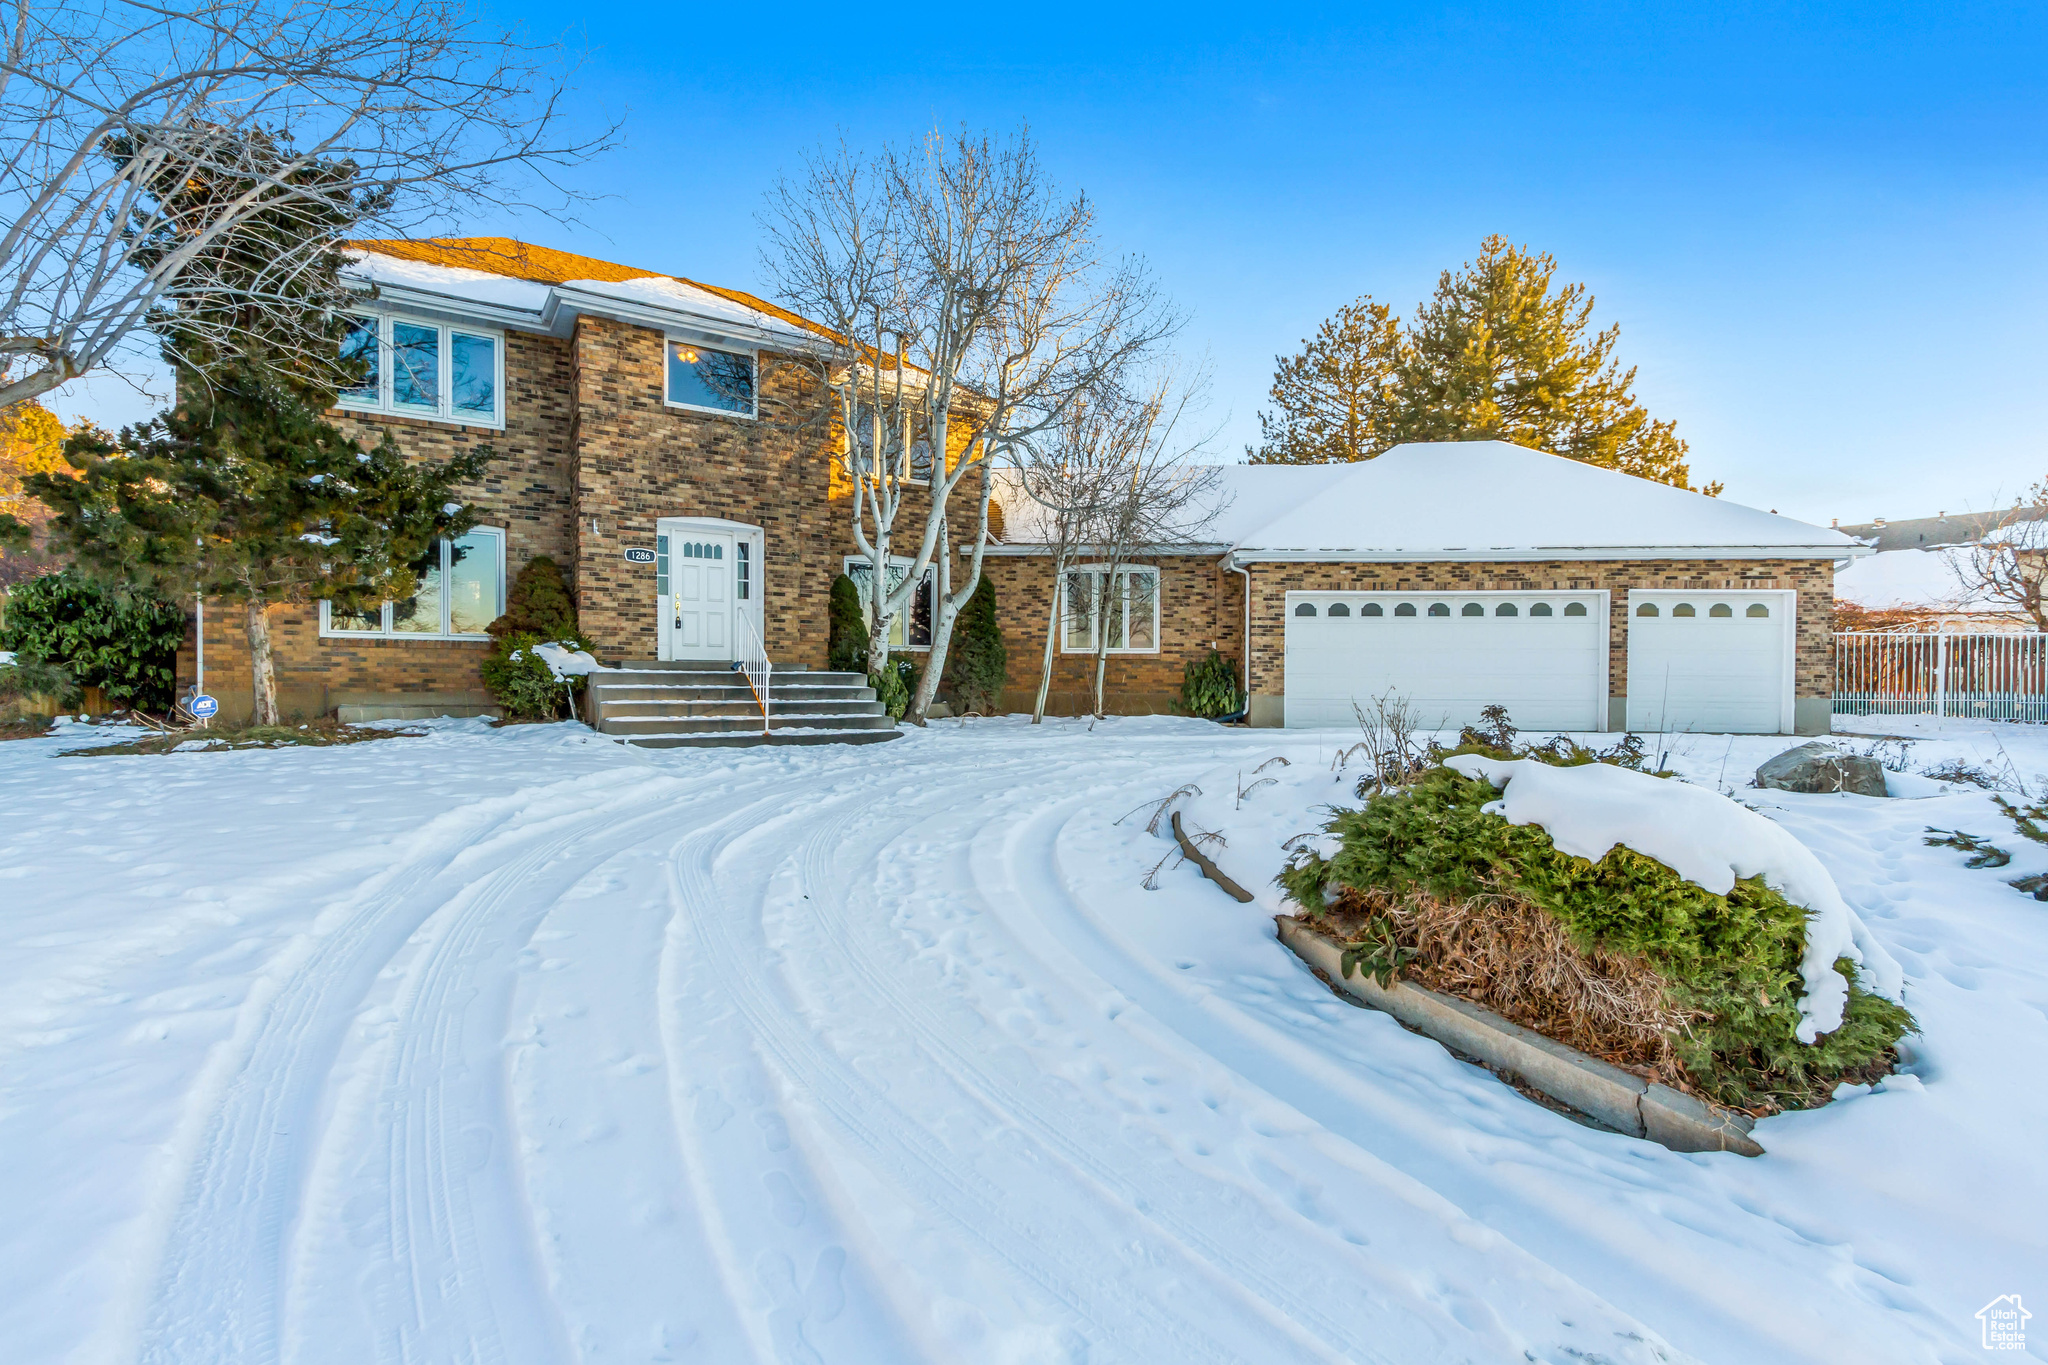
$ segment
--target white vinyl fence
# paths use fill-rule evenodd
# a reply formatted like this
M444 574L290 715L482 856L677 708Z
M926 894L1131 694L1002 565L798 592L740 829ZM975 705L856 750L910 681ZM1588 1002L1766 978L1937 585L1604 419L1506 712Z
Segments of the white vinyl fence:
M1842 715L1920 714L1981 719L2038 722L2048 721L2048 634L2005 634L1842 632L1835 635L1836 675L1832 712Z

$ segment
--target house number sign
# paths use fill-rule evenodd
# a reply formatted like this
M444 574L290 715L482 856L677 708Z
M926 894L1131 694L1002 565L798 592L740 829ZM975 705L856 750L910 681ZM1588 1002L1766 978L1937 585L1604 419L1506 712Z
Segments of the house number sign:
M646 564L655 563L656 557L654 550L642 548L629 548L624 551L626 561L638 564Z

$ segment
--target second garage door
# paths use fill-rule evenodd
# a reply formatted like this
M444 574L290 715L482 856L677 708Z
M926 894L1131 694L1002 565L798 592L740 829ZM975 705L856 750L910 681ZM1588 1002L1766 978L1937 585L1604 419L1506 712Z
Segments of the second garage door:
M1793 726L1794 595L1791 591L1703 592L1631 590L1629 597L1627 711L1630 730L1729 733L1791 733Z
M1392 693L1409 702L1421 726L1459 726L1479 722L1481 709L1496 704L1506 707L1515 724L1524 730L1589 731L1603 729L1607 710L1607 593L1487 592L1440 594L1289 592L1286 599L1284 722L1289 727L1356 725L1354 703L1369 708L1373 699Z

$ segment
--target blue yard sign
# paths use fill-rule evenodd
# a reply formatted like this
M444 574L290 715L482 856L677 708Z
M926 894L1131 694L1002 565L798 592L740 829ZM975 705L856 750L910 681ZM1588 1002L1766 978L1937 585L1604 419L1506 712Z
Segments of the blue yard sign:
M215 697L199 693L191 698L187 707L190 714L196 719L204 720L212 718L218 711L220 705Z

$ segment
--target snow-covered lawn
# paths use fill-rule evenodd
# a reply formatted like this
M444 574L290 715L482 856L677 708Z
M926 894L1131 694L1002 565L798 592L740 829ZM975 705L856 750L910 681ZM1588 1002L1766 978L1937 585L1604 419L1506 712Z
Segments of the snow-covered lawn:
M1897 799L1744 793L1814 852L1904 975L1920 1023L1905 1075L1819 1110L1760 1122L1765 1158L1676 1154L1555 1116L1383 1016L1341 1003L1274 942L1268 909L1238 905L1184 864L1140 884L1171 846L1122 815L1221 763L1322 765L1355 735L1251 732L1155 718L1084 724L950 723L877 747L642 752L595 740L576 727L439 722L428 736L333 748L60 760L83 735L0 744L0 1349L5 1361L420 1362L1966 1361L1982 1356L1975 1311L2001 1294L2048 1306L2048 908L2004 884L2048 864L1976 791ZM1690 780L1735 788L1785 740L1680 735L1652 742ZM2048 733L1947 727L1914 744L1915 767L1954 756L2048 772ZM1926 825L1981 833L2017 855L1994 873L1920 841Z

